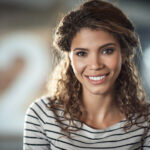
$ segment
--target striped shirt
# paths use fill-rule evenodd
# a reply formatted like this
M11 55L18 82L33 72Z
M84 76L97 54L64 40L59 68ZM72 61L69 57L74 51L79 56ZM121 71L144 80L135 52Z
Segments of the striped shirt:
M64 133L61 129L59 125L56 121L55 117L52 111L47 108L46 105L50 103L46 97L42 97L31 104L26 113L25 119L24 130L24 140L23 149L26 150L84 150L82 149L91 150L140 150L141 144L141 140L144 130L143 128L138 127L134 125L130 130L125 131L124 132L123 127L126 122L126 120L125 119L105 129L94 129L90 127L85 124L82 125L84 126L77 131L71 131L71 139L67 138ZM144 150L150 150L150 134L148 131L148 133L145 137L143 147ZM68 121L64 121L62 125L67 126ZM61 114L62 110L59 110L59 117L63 117ZM140 123L144 125L146 123L141 121ZM70 127L74 128L76 127L72 126Z

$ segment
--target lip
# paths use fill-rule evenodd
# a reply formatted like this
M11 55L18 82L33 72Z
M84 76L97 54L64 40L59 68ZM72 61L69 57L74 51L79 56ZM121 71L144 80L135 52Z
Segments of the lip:
M107 72L109 73L105 73L96 75L84 75L87 77L94 77L103 76L107 76L111 73Z
M107 78L110 73L104 73L106 74L96 75L89 75L92 77L105 76L103 79L99 80L95 81L97 80L93 80L89 79L89 76L86 76L86 77L90 83L94 85L98 85L104 83L105 82Z

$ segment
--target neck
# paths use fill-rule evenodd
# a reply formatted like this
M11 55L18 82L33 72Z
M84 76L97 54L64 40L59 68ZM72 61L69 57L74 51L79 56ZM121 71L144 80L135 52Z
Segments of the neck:
M85 109L86 113L86 119L90 120L94 120L93 121L98 119L99 121L103 121L107 119L108 118L112 117L112 115L117 114L119 110L118 109L115 102L115 98L113 94L113 92L108 94L100 95L96 95L89 93L84 94L84 91L83 93L83 105Z

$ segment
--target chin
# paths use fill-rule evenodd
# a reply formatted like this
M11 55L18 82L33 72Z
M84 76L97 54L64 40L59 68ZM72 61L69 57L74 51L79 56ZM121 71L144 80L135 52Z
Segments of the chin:
M107 95L105 94L110 93L106 90L90 90L90 93L94 95Z

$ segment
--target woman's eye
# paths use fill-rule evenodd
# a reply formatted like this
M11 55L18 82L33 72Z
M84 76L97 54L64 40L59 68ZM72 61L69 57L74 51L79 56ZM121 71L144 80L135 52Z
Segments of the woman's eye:
M101 52L104 54L112 54L114 50L113 48L108 48L106 49L105 49Z
M86 54L86 52L80 51L82 52L77 52L76 55L79 56L85 56Z

